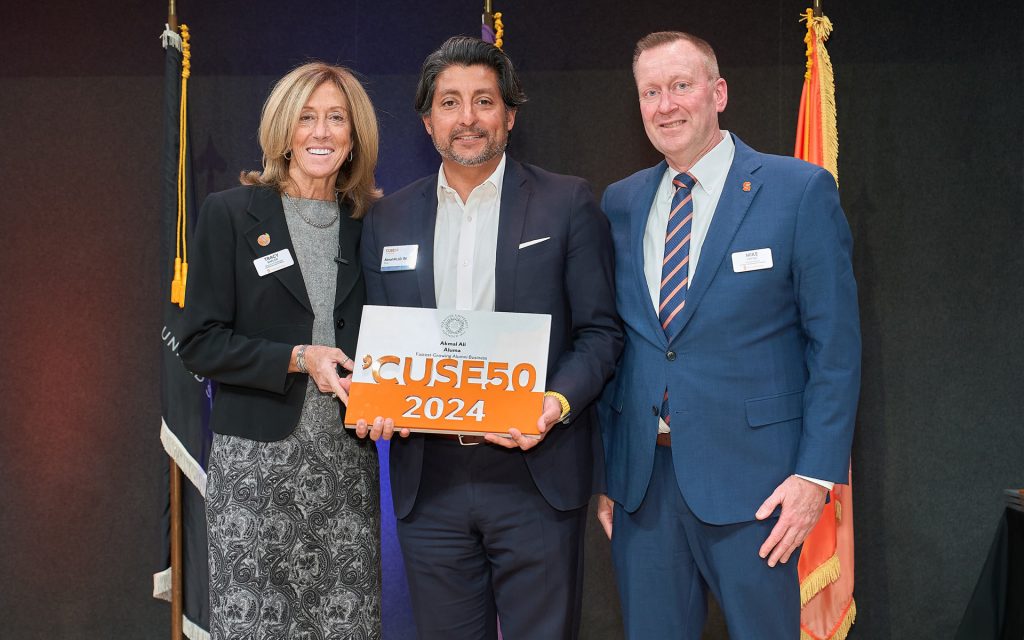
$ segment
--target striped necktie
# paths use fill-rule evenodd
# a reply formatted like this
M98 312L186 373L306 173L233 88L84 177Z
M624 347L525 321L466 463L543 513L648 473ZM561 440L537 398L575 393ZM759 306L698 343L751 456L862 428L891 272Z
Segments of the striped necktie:
M677 334L680 328L679 316L685 305L688 282L690 240L693 214L692 189L697 180L688 173L680 173L672 180L675 188L666 230L665 248L660 293L659 319L669 341Z

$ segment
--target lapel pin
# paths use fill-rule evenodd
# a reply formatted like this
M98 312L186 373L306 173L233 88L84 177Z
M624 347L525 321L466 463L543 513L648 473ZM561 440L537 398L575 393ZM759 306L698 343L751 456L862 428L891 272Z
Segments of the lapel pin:
M742 185L742 190L745 192L749 192L751 189L751 182L747 181L744 181Z
M257 237L257 242L259 246L264 247L268 246L271 242L269 233L264 233Z

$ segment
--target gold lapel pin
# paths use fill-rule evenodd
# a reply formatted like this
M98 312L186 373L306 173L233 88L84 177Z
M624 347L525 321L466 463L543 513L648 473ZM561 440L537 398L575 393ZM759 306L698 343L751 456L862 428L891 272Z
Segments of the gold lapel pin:
M269 233L264 233L257 237L257 242L261 247L265 247L269 245L271 240Z
M744 181L742 185L742 190L745 192L749 192L751 189L751 182L747 181Z

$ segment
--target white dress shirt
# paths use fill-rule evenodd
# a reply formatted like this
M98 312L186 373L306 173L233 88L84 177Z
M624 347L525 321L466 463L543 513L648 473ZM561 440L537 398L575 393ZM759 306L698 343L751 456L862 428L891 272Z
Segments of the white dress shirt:
M727 131L723 131L723 139L692 166L689 172L697 181L692 190L693 214L689 247L688 280L687 289L692 288L703 242L707 234L735 153L735 145ZM645 232L643 245L644 261L644 271L653 305L656 311L660 305L660 285L663 275L662 271L667 223L675 188L671 182L679 172L669 166L665 171L651 207Z
M727 176L735 155L735 145L728 131L722 130L723 139L689 169L689 173L697 180L692 190L693 214L689 252L688 275L688 289L692 287L696 275L704 274L697 271L701 250L720 198ZM672 181L679 172L669 166L663 175L650 210L643 242L644 270L652 302L656 313L660 305L662 271L667 223L675 188ZM799 476L831 490L834 483L804 476ZM659 418L659 433L670 433L670 427Z
M503 153L497 168L484 182L473 189L465 203L456 190L449 186L443 166L439 169L437 193L438 204L434 240L434 276L437 307L451 309L493 311L495 302L495 276L497 236L503 178L507 159Z

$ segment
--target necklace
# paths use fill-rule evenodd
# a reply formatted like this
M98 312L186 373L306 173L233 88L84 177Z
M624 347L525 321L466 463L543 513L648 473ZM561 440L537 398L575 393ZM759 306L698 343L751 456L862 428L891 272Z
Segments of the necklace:
M285 202L291 207L292 212L309 225L315 228L322 229L326 229L333 225L339 216L339 211L336 210L331 218L325 223L318 223L306 217L302 212L300 208L291 197L285 192L283 192Z

